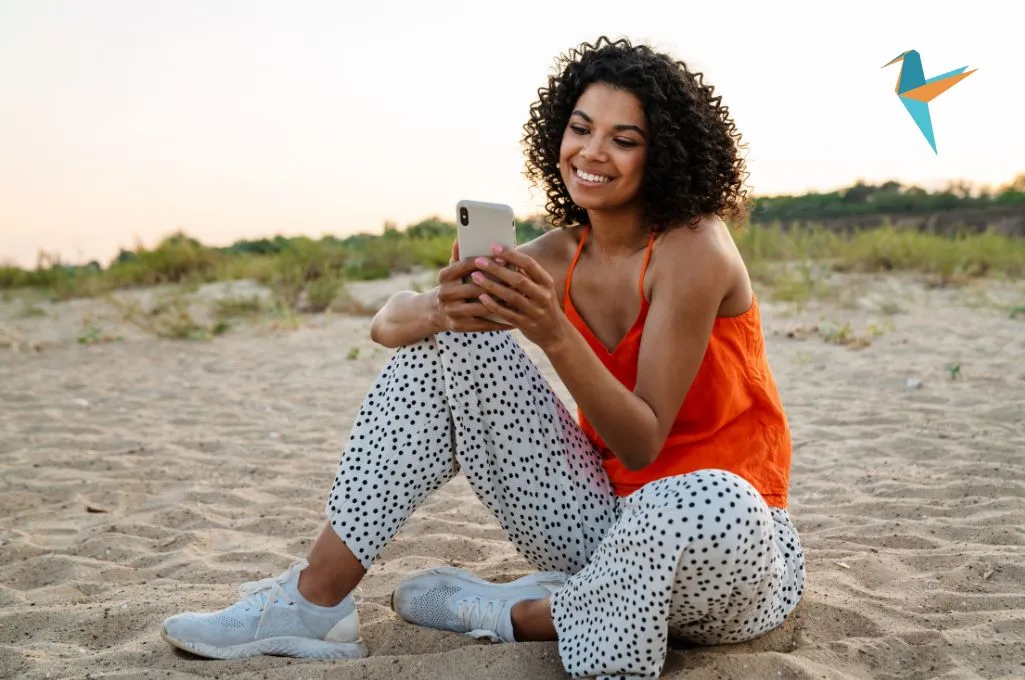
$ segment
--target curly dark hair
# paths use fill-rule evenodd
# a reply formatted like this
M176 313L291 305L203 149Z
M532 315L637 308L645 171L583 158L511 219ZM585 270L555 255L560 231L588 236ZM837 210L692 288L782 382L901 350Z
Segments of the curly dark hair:
M585 43L558 58L555 71L530 108L530 119L523 127L527 178L547 191L546 209L553 227L566 227L587 222L587 212L572 201L558 169L561 142L575 103L590 84L601 83L630 92L638 98L645 112L649 130L649 144L641 190L646 222L656 231L696 222L701 215L716 214L728 222L739 223L747 218L749 211L747 192L743 187L748 172L738 150L743 148L737 128L712 86L703 83L703 74L690 72L684 63L643 45L634 46L627 39L613 41L603 35L595 44Z

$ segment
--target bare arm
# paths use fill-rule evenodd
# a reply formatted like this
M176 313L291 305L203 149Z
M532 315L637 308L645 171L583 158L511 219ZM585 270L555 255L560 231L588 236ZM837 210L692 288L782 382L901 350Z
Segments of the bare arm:
M371 338L374 342L389 348L394 348L413 343L436 333L440 330L437 309L437 296L438 286L428 291L419 294L412 291L401 291L391 296L387 302L375 315L371 323L370 332Z
M450 264L439 273L439 285L426 292L401 291L393 295L374 317L371 323L370 333L373 341L388 348L394 348L413 343L445 330L461 332L502 330L507 327L477 317L488 313L480 302L466 302L477 297L483 291L475 285L462 282L476 268L471 261L459 261L458 246L454 244Z
M638 374L634 392L630 391L607 370L579 333L566 333L563 341L545 351L555 369L587 418L607 445L629 470L640 470L653 462L663 447L702 361L724 291L721 282L725 264L713 257L707 257L692 266L677 266L667 270L659 288L664 292L654 295L645 325L638 361Z
M650 455L658 428L658 421L650 406L629 390L605 367L581 334L571 325L561 342L545 350L553 367L575 400L578 406L613 453L630 470L641 470L653 459Z

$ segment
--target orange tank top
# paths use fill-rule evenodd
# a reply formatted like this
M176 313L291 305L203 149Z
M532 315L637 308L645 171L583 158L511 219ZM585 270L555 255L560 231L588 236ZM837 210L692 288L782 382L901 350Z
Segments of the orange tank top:
M706 352L662 450L656 460L642 470L632 472L619 461L599 436L582 411L578 409L580 427L601 453L605 470L617 495L624 496L657 479L704 469L723 469L743 477L757 489L771 507L787 508L792 447L789 427L776 384L768 366L758 303L754 298L748 310L737 317L719 317L715 321ZM587 226L567 273L563 307L568 317L611 373L631 391L635 388L642 332L650 305L644 294L643 284L654 241L654 234L649 241L640 278L641 308L636 321L611 353L596 336L574 307L570 293L572 275L590 231Z

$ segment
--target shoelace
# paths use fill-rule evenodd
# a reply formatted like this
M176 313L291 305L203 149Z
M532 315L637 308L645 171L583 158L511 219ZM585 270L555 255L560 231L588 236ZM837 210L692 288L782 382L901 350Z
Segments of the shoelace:
M291 579L295 573L306 568L309 563L305 560L297 560L285 572L278 576L250 582L244 583L238 589L240 594L243 598L242 602L247 606L252 606L258 608L261 614L255 631L259 632L266 616L270 609L268 604L279 599L291 605L295 603L292 597L282 588L283 584Z
M458 614L463 627L469 632L486 631L497 635L499 630L499 618L502 608L502 602L494 600L483 600L477 597L460 600L458 604Z

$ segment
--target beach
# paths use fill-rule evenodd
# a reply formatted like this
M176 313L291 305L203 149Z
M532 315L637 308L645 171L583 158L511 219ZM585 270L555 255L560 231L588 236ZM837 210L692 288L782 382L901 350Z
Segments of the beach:
M495 580L510 580L531 572L461 475L433 495L412 517L363 581L357 595L368 659L326 662L264 657L239 661L205 661L174 650L159 637L162 618L186 610L210 611L233 603L240 583L276 575L307 551L323 524L324 501L360 402L391 352L370 342L367 314L318 314L286 319L240 319L205 340L165 340L126 320L127 293L118 305L98 298L55 302L7 297L0 310L0 678L184 678L541 680L564 678L555 643L493 644L404 624L388 608L390 591L404 576L426 567L454 564ZM1025 302L1021 283L980 280L966 287L935 288L911 275L834 278L830 295L801 304L765 297L761 301L769 359L790 420L794 445L790 510L806 551L808 578L802 603L783 627L751 642L707 649L673 643L665 667L665 678L1024 678L1025 668L1025 319L1013 311ZM371 310L409 278L363 285L352 292L362 311ZM574 404L540 350L519 338L568 405ZM133 293L140 308L153 304L154 291ZM236 293L208 287L195 293L199 298Z

